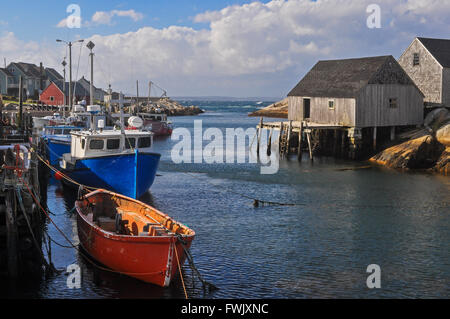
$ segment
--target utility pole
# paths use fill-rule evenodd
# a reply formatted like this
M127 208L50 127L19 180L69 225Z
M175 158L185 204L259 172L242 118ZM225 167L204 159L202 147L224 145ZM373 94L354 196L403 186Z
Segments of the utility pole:
M23 131L22 128L22 124L23 118L22 120L23 106L23 80L21 75L19 78L19 107L18 122L18 126L19 130L22 134Z
M72 109L73 102L72 93L72 51L71 51L73 43L69 41L70 42L67 42L63 40L58 39L55 41L59 42L63 42L67 44L69 48L69 106L71 111ZM85 40L78 40L74 42L82 42Z
M66 89L65 85L66 81L66 68L65 68L67 64L65 61L65 57L62 63L63 67L63 74L64 78L63 83L63 116L65 119L65 115L66 103L67 103L66 98Z
M87 46L90 50L90 59L91 69L90 88L90 104L93 105L94 103L94 94L93 75L93 60L94 54L92 51L92 50L95 46L95 44L91 41L89 41L87 45Z

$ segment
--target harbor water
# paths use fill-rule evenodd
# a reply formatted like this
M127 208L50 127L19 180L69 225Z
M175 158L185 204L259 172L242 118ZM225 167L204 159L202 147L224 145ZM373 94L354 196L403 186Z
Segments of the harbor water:
M207 294L186 263L183 270L188 296L195 298L449 298L450 291L450 178L423 172L408 173L367 166L369 164L329 158L316 158L312 164L305 153L302 163L298 162L296 157L281 160L276 174L262 174L259 163L174 163L171 153L173 146L180 142L169 138L155 139L155 151L163 154L155 182L143 200L195 230L196 234L191 250L197 267L205 279L220 288ZM46 226L52 239L52 262L61 273L39 280L27 280L15 285L2 285L1 295L6 297L39 298L185 298L181 281L178 277L169 288L160 288L128 277L97 269L76 251L56 244L68 245L52 224ZM219 128L225 136L226 128L255 128L260 118L247 117L247 113L269 104L258 105L254 102L209 102L195 101L188 104L195 104L206 110L204 114L171 118L175 128L186 128L194 137L194 120L202 120L203 131L209 128ZM76 216L71 212L77 192L62 185L52 178L48 187L48 206L56 223L76 243ZM381 289L369 289L366 283L368 275L367 267L373 264L379 265L381 270ZM67 266L77 264L81 271L81 286L71 290L67 285ZM262 205L254 207L253 198L292 205ZM204 140L203 147L210 142Z

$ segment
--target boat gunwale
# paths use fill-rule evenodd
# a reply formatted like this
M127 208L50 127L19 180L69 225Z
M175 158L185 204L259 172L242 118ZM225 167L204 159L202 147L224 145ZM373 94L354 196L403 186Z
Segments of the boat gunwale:
M191 232L191 234L178 234L158 236L143 236L121 235L106 231L92 222L88 220L86 215L82 213L82 209L80 206L80 200L75 201L75 206L78 216L82 218L84 222L88 224L95 232L103 237L117 241L148 244L157 243L163 243L175 241L180 237L184 239L193 240L196 234L194 230L175 220L171 217L155 208L147 204L124 195L112 192L102 189L98 189L84 196L85 198L104 193L130 201L136 202L147 208L153 209L158 214L162 217L166 217L166 220L171 220L175 223L183 227Z
M81 157L73 157L76 161L81 160L94 159L99 158L124 156L135 156L136 153L134 152L130 153L126 152L128 153L124 153L106 154L97 156ZM148 152L143 152L139 151L139 155L149 155L161 157L161 155L160 153Z

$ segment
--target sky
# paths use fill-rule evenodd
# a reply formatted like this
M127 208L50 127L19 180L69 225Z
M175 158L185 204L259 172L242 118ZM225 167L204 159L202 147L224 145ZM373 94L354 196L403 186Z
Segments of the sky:
M450 39L450 0L323 0L223 1L217 0L85 1L50 1L0 0L0 58L8 62L17 61L35 63L43 62L44 66L52 67L62 73L61 61L68 55L66 45L55 40L75 41L84 38L84 44L73 44L73 77L89 76L89 51L85 45L89 40L95 43L94 84L106 89L110 83L113 90L134 93L138 79L140 95L148 95L148 82L152 81L166 90L169 96L285 97L301 78L320 60L386 55L398 58L416 36ZM81 20L78 28L72 16L77 14L70 5L78 7ZM161 95L162 91L154 89L151 95Z

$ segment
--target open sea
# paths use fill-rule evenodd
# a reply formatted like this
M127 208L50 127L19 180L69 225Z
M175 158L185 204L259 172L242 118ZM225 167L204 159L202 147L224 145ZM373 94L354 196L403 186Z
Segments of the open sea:
M300 164L295 156L280 161L276 174L261 174L261 164L252 160L256 142L248 149L252 141L251 135L245 142L243 150L246 159L245 163L173 163L171 150L180 141L169 138L155 139L154 150L162 154L161 161L155 183L143 200L195 230L197 234L191 249L195 263L204 278L220 289L205 293L186 262L183 272L189 298L450 298L450 178L423 172L405 173L377 167L367 167L367 163L355 162L323 157L310 162L305 153ZM29 298L185 298L181 281L178 277L169 288L161 288L124 276L98 270L72 249L59 246L52 243L52 262L62 272L46 279L30 280L1 288L1 296ZM217 132L216 127L225 136L226 128L254 128L260 119L246 116L250 112L271 103L191 101L184 104L194 104L206 110L204 114L171 118L175 128L185 128L194 137L194 120L201 120L203 131ZM77 193L52 179L48 188L48 206L57 225L77 243L76 216L70 213ZM72 264L78 264L82 274L80 289L68 289L66 268ZM372 264L380 265L381 273L381 289L368 289L366 282L368 276L367 267ZM68 245L50 222L46 227L53 240L60 244ZM290 206L269 205L253 207L253 198L274 202L294 204ZM277 152L274 144L271 160L276 160ZM263 138L262 154L266 152L266 139ZM224 158L234 149L228 148L223 153ZM205 139L200 149L211 143ZM192 159L198 159L193 151Z

